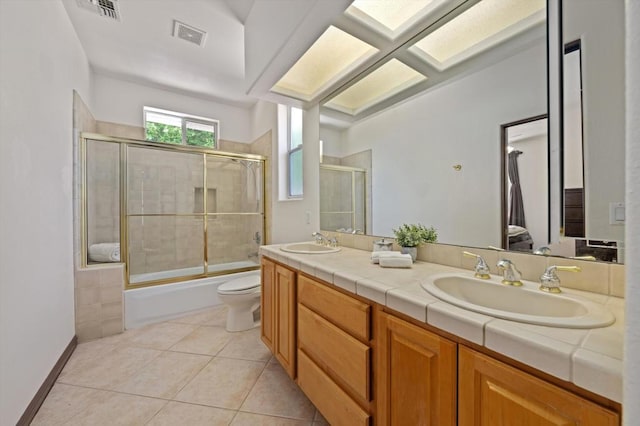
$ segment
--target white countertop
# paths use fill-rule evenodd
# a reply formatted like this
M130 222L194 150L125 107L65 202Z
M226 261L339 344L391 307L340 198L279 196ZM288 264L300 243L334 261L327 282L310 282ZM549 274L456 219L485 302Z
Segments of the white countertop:
M302 254L290 253L280 250L281 244L260 247L260 254L268 257L348 291L390 308L469 341L483 346L549 374L617 402L622 402L622 366L624 323L624 299L598 294L564 288L565 293L576 294L607 306L616 318L615 323L607 327L594 329L571 329L533 325L500 319L462 309L438 299L426 292L420 285L428 276L438 273L464 271L472 276L474 272L438 264L418 261L409 269L384 268L370 262L370 252L343 247L340 252L321 254Z

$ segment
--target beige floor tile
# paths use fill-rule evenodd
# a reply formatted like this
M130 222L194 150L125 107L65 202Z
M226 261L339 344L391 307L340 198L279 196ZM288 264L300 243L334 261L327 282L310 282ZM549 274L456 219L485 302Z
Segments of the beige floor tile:
M260 328L253 328L255 329L237 333L233 333L232 337L228 344L217 355L230 358L253 360L267 362L271 357L271 353L260 339Z
M126 340L126 344L134 346L151 348L161 350L166 350L194 331L198 327L194 325L164 322L143 327L135 330Z
M107 392L105 396L99 400L86 406L87 407L70 420L64 425L74 426L83 425L91 426L136 425L143 425L151 419L168 402L163 400L123 394L112 392Z
M178 425L199 426L228 426L236 413L237 412L229 410L170 401L146 426L174 426Z
M195 378L182 389L174 399L180 401L232 409L237 409L253 387L266 364L254 361L238 360L226 358L214 358Z
M170 399L174 397L212 358L208 356L170 352L165 352L152 360L128 380L120 385L116 386L114 390L138 395Z
M201 325L206 323L209 325L220 325L218 324L208 324L208 323L216 321L221 318L219 317L226 318L226 314L227 310L225 305L222 305L202 310L196 313L176 318L169 322L176 323L188 324Z
M228 309L225 305L223 305L212 309L211 316L205 321L200 325L207 325L225 327Z
M67 385L60 383L56 383L50 392L31 424L37 426L42 426L46 425L50 426L63 424L77 414L84 410L87 406L100 400L108 392L99 390L82 387Z
M280 365L269 363L241 407L241 411L270 415L280 416L312 421L315 414L315 408L294 382L289 377Z
M236 416L231 424L233 426L307 426L311 423L307 421L278 417L268 416L250 413L239 412Z
M163 352L147 348L125 347L118 347L113 350L105 354L96 354L94 360L89 360L69 370L65 368L58 378L58 382L62 383L89 387L103 389L112 389L131 378L134 374L140 370L148 363Z
M201 326L182 339L170 348L171 351L192 353L196 354L215 355L231 340L232 335L223 328L211 326Z
M95 364L97 359L107 356L114 351L118 347L115 345L103 343L103 339L93 341L79 344L76 348L60 375L58 379L59 380L69 374L86 369Z

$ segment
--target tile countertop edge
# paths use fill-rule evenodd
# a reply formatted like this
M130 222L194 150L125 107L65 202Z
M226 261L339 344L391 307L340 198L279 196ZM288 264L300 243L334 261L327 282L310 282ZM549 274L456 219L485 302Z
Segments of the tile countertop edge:
M425 299L412 304L409 297L412 293L419 297L419 282L415 280L408 281L400 279L400 283L390 283L390 275L386 271L383 277L374 277L375 266L370 263L370 252L343 247L341 252L328 254L299 254L280 251L281 244L260 247L259 253L324 281L333 270L333 280L332 284L354 294L359 294L375 303L379 303L448 332L455 334L462 324L466 333L460 336L506 356L619 403L622 401L622 360L611 357L605 348L599 352L592 347L587 350L580 345L566 342L545 334L544 330L533 332L518 327L518 323L496 319L461 309L432 297L425 292ZM416 262L412 270L423 270L428 275L439 272L471 272L458 268L425 262ZM424 305L426 318L422 319L422 312L405 311L411 305L419 309ZM358 281L368 287L366 292L358 291ZM611 309L617 318L624 317L624 313ZM406 303L398 303L399 295ZM353 266L349 266L350 261L354 262ZM366 285L375 282L375 286ZM536 356L530 355L536 350Z

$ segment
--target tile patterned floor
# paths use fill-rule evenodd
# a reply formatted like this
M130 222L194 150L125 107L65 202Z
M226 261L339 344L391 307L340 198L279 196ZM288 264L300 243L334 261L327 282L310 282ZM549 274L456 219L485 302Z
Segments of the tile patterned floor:
M150 425L154 426L245 425L319 426L328 424L275 360L260 340L258 329L237 333L228 333L224 328L226 309L221 306L177 319L128 331L119 335L80 344L65 367L32 424L39 425Z

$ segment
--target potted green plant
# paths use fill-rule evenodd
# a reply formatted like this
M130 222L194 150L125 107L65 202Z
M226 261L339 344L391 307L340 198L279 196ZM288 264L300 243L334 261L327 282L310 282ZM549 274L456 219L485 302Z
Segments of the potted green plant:
M416 260L418 246L424 243L437 241L437 230L432 226L428 228L421 224L403 224L398 228L393 230L397 243L401 248L402 253L407 253L411 255L413 260Z

